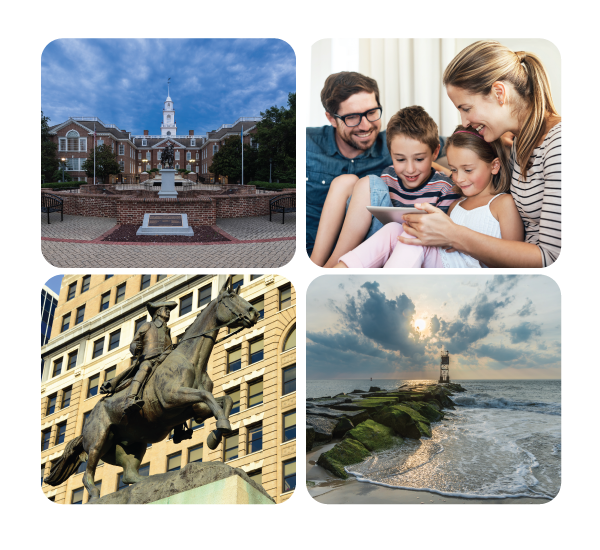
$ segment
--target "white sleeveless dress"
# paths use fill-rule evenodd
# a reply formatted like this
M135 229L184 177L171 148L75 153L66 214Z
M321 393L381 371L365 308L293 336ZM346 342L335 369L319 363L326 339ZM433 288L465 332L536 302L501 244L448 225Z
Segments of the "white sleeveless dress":
M468 228L479 233L498 238L502 237L499 223L492 214L490 210L490 203L502 194L494 196L487 204L469 211L462 208L461 204L465 199L461 201L455 206L450 215L451 219L457 224ZM466 254L459 252L455 252L449 253L440 248L440 255L444 268L483 268L487 267L474 258Z

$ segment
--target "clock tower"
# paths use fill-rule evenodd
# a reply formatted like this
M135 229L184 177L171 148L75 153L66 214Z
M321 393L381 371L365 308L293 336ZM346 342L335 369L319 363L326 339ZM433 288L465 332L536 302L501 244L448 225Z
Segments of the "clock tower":
M173 136L177 134L177 130L175 118L174 104L170 96L169 87L168 83L168 94L166 99L164 103L163 113L163 117L161 125L161 136Z

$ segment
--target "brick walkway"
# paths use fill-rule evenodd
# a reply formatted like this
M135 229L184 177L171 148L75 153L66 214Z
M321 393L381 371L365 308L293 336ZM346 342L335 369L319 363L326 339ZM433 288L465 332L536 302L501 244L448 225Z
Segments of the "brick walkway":
M62 224L59 217L51 216L51 225L47 224L42 215L42 254L51 265L61 268L128 268L133 269L154 268L276 268L288 264L295 252L295 215L286 216L286 224L281 224L281 219L269 222L268 217L227 219L218 220L216 229L228 235L233 240L228 243L153 244L109 243L99 242L100 237L117 226L115 219L65 215Z

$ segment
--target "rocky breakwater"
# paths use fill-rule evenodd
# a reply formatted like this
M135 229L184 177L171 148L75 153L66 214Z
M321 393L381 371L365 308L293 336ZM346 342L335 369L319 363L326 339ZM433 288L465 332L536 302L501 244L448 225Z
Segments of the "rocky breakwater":
M311 450L315 444L325 444L337 439L342 439L334 447L318 456L317 464L328 470L336 476L344 479L349 478L344 467L361 462L373 452L380 451L403 444L404 438L419 439L423 437L431 437L431 423L444 419L444 409L454 409L454 403L450 397L456 393L466 391L460 384L443 384L403 385L395 392L382 391L374 387L368 392L356 390L348 394L307 400L307 440L307 451Z

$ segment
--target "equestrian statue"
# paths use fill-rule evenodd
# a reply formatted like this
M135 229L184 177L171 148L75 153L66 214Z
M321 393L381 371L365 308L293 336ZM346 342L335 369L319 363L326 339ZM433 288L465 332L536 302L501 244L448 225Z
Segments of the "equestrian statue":
M216 417L216 427L207 437L206 444L212 450L216 449L225 434L232 430L228 418L234 402L228 395L216 398L212 395L213 383L206 371L213 345L255 325L259 318L257 310L239 295L239 287L233 292L229 276L216 298L200 313L175 345L171 344L170 331L167 327L170 310L176 306L176 302L153 302L147 305L153 321L144 323L139 327L130 348L134 356L131 367L117 377L102 386L103 398L96 404L86 421L81 435L68 442L62 456L56 460L45 482L53 487L59 485L76 473L81 463L87 461L83 482L93 503L101 496L94 479L96 468L100 459L109 464L123 467L123 484L134 484L144 479L138 472L148 444L162 441L175 429L175 442L192 437L186 422L192 418L199 424L212 417ZM227 327L237 329L220 340L216 339L220 329Z

